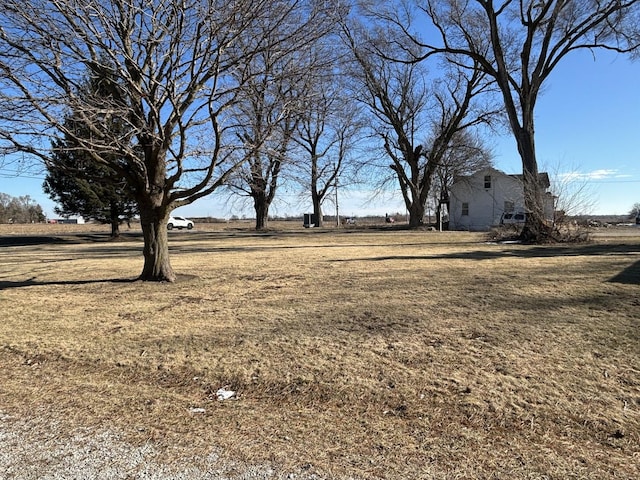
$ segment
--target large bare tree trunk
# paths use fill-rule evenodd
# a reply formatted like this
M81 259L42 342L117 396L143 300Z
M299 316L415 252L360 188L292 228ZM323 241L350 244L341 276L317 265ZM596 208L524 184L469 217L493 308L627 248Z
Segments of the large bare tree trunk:
M523 169L523 188L525 208L527 212L526 221L520 236L521 240L528 243L540 243L548 240L551 233L551 228L546 222L544 214L543 195L539 178L539 174L535 151L533 128L533 122L531 119L529 127L521 128L516 133L517 144L519 153L521 157ZM534 116L532 111L530 117Z
M312 164L311 187L311 193L313 209L313 213L315 217L315 227L323 227L322 201L322 196L318 189L318 183L319 175L318 171L317 158L314 157Z
M411 177L407 177L401 165L396 162L392 169L396 172L403 197L405 202L405 206L409 214L409 228L418 228L424 225L424 218L426 210L426 203L437 163L437 160L431 157L428 158L425 166L420 163L423 149L420 145L414 148L410 145L406 145L403 152L404 162L410 167Z
M112 219L111 222L111 236L109 236L113 239L115 239L119 238L120 234L119 225L119 219Z
M268 220L268 216L269 204L265 194L257 194L253 196L254 204L254 208L256 215L256 230L263 230L267 228Z
M409 228L416 228L420 227L424 225L424 218L426 209L426 205L418 201L414 201L411 205L409 211Z
M120 235L119 224L120 226L120 221L118 208L115 202L112 201L110 205L110 214L111 234L111 238L114 239L118 238Z
M323 215L322 210L321 199L319 195L316 193L312 195L313 211L315 218L315 227L323 227Z
M176 280L176 276L172 268L169 257L168 240L167 222L169 211L164 207L141 207L141 225L143 234L144 242L143 254L144 258L144 264L142 272L139 277L139 280L147 281L172 282Z

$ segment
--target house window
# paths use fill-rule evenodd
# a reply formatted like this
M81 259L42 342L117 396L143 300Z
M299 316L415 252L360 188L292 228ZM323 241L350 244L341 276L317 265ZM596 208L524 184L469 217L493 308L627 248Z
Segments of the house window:
M511 213L514 211L515 207L514 202L510 201L505 201L504 204L504 212L507 213Z
M469 214L469 203L465 202L463 203L462 204L462 213L461 211L462 216L468 216Z
M484 178L484 188L486 189L490 189L491 187L491 176L489 175L485 175Z

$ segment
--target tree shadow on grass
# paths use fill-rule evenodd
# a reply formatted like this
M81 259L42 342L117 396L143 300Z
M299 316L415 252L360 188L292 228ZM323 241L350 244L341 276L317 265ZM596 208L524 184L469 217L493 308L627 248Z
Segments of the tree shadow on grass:
M59 286L70 285L82 285L104 283L133 283L139 280L136 278L129 278L127 279L119 278L91 280L82 280L38 281L33 277L29 279L20 281L10 281L0 280L0 291L8 289L37 286L48 286L55 285Z
M109 283L116 284L132 284L138 282L141 284L166 284L170 282L144 282L137 277L131 278L118 278L104 279L82 280L62 280L38 281L33 277L29 279L20 281L12 281L0 280L0 291L8 289L37 286L57 286L74 285L105 284ZM194 280L200 278L196 275L186 274L177 274L174 284L182 283Z
M142 234L137 232L129 232L114 238L110 234L100 233L87 233L79 234L75 233L61 234L53 236L43 235L12 235L0 236L0 246L11 247L23 247L49 245L70 245L85 244L106 243L123 242L142 239Z
M31 246L51 244L58 244L65 243L63 239L59 237L43 236L2 236L0 239L0 246L12 247Z
M636 285L640 285L640 259L607 281L612 283L616 283Z
M591 256L640 254L640 245L634 244L605 245L601 244L590 244L577 246L549 246L514 248L496 250L491 248L459 251L448 253L432 253L427 252L423 255L393 255L353 259L353 261L374 261L397 260L474 260L478 261L505 258L548 258L568 256ZM350 259L336 261L351 261Z

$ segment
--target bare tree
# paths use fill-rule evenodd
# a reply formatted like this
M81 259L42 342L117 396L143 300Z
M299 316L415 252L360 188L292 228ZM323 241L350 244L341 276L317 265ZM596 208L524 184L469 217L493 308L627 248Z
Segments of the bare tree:
M263 36L269 45L247 62L246 67L235 74L242 76L239 81L245 84L234 110L237 136L242 146L241 150L244 160L240 168L229 178L229 189L252 198L256 217L256 230L264 229L267 225L269 208L275 197L283 166L286 162L293 135L298 124L305 91L300 85L308 69L308 61L305 54L309 44L326 34L331 26L329 21L317 26L314 31L298 28L296 34L276 27L269 21L260 26L264 32ZM256 40L253 36L239 40L250 44ZM305 19L300 19L300 27L305 26ZM283 34L287 36L286 42L282 40Z
M407 54L407 48L398 48L391 36L387 36L385 32L367 40L366 35L357 36L345 25L344 33L359 68L355 75L365 87L363 101L369 107L377 121L377 133L382 140L385 152L392 162L390 166L400 187L409 216L409 227L417 227L423 224L428 199L435 171L454 146L456 135L481 124L491 122L497 113L494 108L480 101L483 95L492 87L474 61L469 63L452 55L440 67L443 71L442 76L429 75L421 63L398 60L402 55L410 59L415 52Z
M588 176L581 174L578 167L570 168L566 165L562 168L559 164L546 169L550 172L551 191L555 197L555 223L562 223L568 221L570 217L589 215L592 214L597 204L597 193Z
M535 106L543 85L561 60L573 51L580 49L607 49L619 52L628 52L638 48L638 0L472 0L468 1L450 0L428 0L418 3L441 38L438 44L421 39L393 14L384 16L423 49L422 59L436 53L462 55L472 59L482 71L494 78L500 91L507 117L522 161L526 208L529 213L521 237L527 241L543 241L552 231L551 226L545 224L542 192L538 179L538 163L536 158L534 121Z
M344 187L351 182L353 164L349 162L350 156L357 147L362 126L359 108L349 96L345 95L346 89L344 83L345 78L342 73L340 51L326 41L315 45L309 53L308 72L301 87L303 91L299 121L293 139L299 148L293 176L306 194L310 194L312 203L316 227L323 226L323 203L337 186L340 177Z
M270 127L259 121L266 112L255 110L254 124L246 123L241 138L244 143L243 161L239 169L230 177L229 184L230 189L252 198L256 219L255 229L260 230L267 228L269 209L275 197L279 184L280 175L283 167L287 160L287 156L296 121L294 117L286 117L277 121L279 125Z
M238 156L234 154L229 112L243 86L234 73L245 68L257 53L278 46L266 41L262 27L267 18L275 28L287 29L289 19L300 29L299 16L304 17L310 30L323 12L311 2L275 0L53 0L6 0L0 13L0 100L4 107L0 113L0 149L24 151L48 162L51 139L70 138L98 164L107 163L125 177L138 203L144 240L144 264L140 280L173 281L177 277L170 265L166 221L172 209L192 202L213 192L224 183L237 165ZM111 96L93 99L79 94L81 80L86 77L86 67L102 78L114 77L119 80L111 86ZM71 111L93 134L77 136L64 122L66 111ZM127 135L118 134L102 127L112 117L127 123ZM249 37L255 38L250 44L237 41Z

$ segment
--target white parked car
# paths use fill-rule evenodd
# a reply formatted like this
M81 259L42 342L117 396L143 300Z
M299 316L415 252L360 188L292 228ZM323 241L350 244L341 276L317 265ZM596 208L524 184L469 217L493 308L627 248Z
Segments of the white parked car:
M177 216L175 217L170 217L167 223L167 230L171 230L175 228L180 229L186 228L190 230L194 227L194 223L190 220L186 218Z

